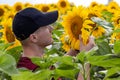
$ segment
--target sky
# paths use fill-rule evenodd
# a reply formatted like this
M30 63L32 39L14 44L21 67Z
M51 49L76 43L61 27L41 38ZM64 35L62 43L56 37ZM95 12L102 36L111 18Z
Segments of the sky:
M40 3L55 3L59 0L0 0L0 4L8 4L12 6L14 3L19 1L25 3L25 2L29 2L33 4ZM87 6L93 1L95 1L102 4L107 4L108 2L108 0L68 0L69 2L73 2L74 4L78 6L78 5L82 5ZM120 0L116 0L119 1L120 1Z

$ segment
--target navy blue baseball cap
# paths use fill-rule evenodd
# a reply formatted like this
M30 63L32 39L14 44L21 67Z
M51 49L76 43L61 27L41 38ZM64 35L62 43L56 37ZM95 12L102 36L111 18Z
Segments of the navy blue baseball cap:
M22 41L23 40L29 37L30 33L31 34L41 27L46 26L53 23L57 20L58 16L58 12L57 10L55 11L48 12L44 13L46 12L41 12L41 11L35 8L29 7L27 8L26 8L22 10L17 13L16 14L13 20L12 27L13 32L18 40Z

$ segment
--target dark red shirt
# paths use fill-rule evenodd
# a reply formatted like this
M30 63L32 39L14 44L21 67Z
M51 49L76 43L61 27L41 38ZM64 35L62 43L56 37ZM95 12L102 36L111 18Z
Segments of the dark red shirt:
M27 57L21 57L18 62L17 64L17 68L26 68L33 71L39 67L40 66L35 65L37 64L32 63L31 59L30 59Z

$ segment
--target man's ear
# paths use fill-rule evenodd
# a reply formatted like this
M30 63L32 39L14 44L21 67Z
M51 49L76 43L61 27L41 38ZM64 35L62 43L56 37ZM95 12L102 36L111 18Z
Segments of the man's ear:
M33 42L37 42L37 35L35 34L30 34L29 39Z

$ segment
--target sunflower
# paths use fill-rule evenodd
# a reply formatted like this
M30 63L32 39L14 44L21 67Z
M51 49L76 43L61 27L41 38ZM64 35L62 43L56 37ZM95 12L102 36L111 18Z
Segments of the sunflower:
M105 33L105 29L101 26L99 26L95 29L94 30L92 33L92 35L96 37L97 38L101 36ZM93 25L92 27L94 27Z
M34 4L33 7L39 9L40 11L40 6L43 4Z
M107 6L105 5L100 5L100 7L99 7L101 12L104 11L108 11Z
M116 39L115 38L116 34L114 33L111 35L110 44L113 44L114 43Z
M112 1L108 4L107 8L108 6L108 11L114 14L116 11L117 10L120 8L117 2Z
M16 39L15 40L12 44L12 45L7 48L7 50L10 49L14 48L18 46L21 46L20 41Z
M32 7L33 5L31 3L27 2L24 4L22 5L26 8L27 7Z
M57 6L60 11L61 14L65 14L66 12L70 7L70 3L66 0L60 0L57 2Z
M7 26L11 27L12 25L12 18L7 18L8 19L3 19L1 23L2 27L4 28L5 27L9 27ZM6 18L7 17L5 16L2 18Z
M92 23L94 24L86 24L92 27L89 31L90 31L90 35L92 35L96 38L97 38L103 35L104 33L105 35L105 29L101 26L96 23Z
M110 44L114 44L114 42L120 40L120 32L118 33L114 33L111 35Z
M18 44L18 41L15 39L15 37L11 29L11 26L10 25L11 23L10 22L12 21L8 19L8 20L4 21L2 24L3 25L3 29L0 30L0 32L2 32L2 36L1 39L2 41L4 41L5 43L13 43L14 42L14 44L9 47L13 48L13 46L15 47L15 45L19 46L20 44ZM15 43L17 43L16 45ZM17 41L17 42L16 42Z
M5 12L5 10L3 6L0 6L0 19L4 16Z
M11 9L11 11L7 11L5 14L4 18L2 19L6 19L6 20L10 18L13 20L13 19L15 15L15 11L14 13Z
M51 8L56 10L57 9L57 5L53 3L51 4L50 5Z
M96 7L90 8L90 7L86 10L88 10L88 18L90 19L92 17L101 17L101 13L98 11L102 11L101 10L97 5Z
M0 31L3 32L2 39L3 41L4 39L5 43L10 43L15 41L15 38L12 32L11 28L12 22L11 24L12 20L11 19L5 20L2 22L3 29Z
M88 7L92 8L99 5L97 2L91 2L90 6Z
M43 12L48 12L50 9L51 8L49 4L40 4L39 6L38 4L38 9L39 9Z
M120 33L116 33L115 39L118 40L120 40Z
M70 38L71 39L69 39L71 47L72 48L78 50L79 50L80 45L79 47L80 40L79 42L79 36L80 34L85 35L83 34L82 34L81 30L83 27L83 25L85 18L88 16L84 14L86 14L85 9L85 8L81 6L77 8L76 7L72 9L74 10L68 12L68 14L63 17L63 21L62 24L67 35L68 34Z
M118 33L113 33L111 36L110 44L112 44L116 41L120 40L120 32L116 32ZM119 29L120 29L120 27L115 27L114 30Z
M15 41L15 38L12 32L10 27L3 27L5 28L0 31L3 32L2 38L4 38L1 40L4 40L6 44L7 43L10 43Z
M70 46L69 39L69 34L68 36L65 32L60 38L61 41L63 45L62 46L62 47L66 52L70 50Z
M89 8L91 9L88 9L88 19L85 20L91 23L85 23L90 26L89 27L91 26L91 30L89 30L92 34L92 35L96 37L96 38L101 36L105 33L105 29L101 26L96 23L92 22L90 22L92 17L97 17L101 18L101 14L98 9L98 11L97 11L93 9Z
M113 18L112 19L114 27L114 30L119 29L120 29L120 11L118 11L120 10L116 11L116 13L115 13ZM110 43L114 43L115 40L120 40L120 33L113 33L111 36L111 38Z
M13 6L14 11L17 12L23 9L23 4L20 2L16 2Z
M83 43L86 45L88 41L88 39L90 35L90 34L92 27L88 24L93 24L95 23L90 20L86 20L88 19L84 20L83 26L82 30L81 28L82 33L81 37L83 38Z
M5 42L6 43L14 43L12 45L7 48L10 49L17 46L20 46L20 42L16 39L15 38L15 37L11 29L11 27L4 27L4 29L0 30L0 32L4 33L2 35L2 36L1 40Z
M4 10L8 11L11 10L11 6L7 4L2 4L1 6L5 7L4 8Z
M116 11L114 15L113 16L115 17L112 17L112 20L115 27L120 28L120 11L118 11L120 10Z

